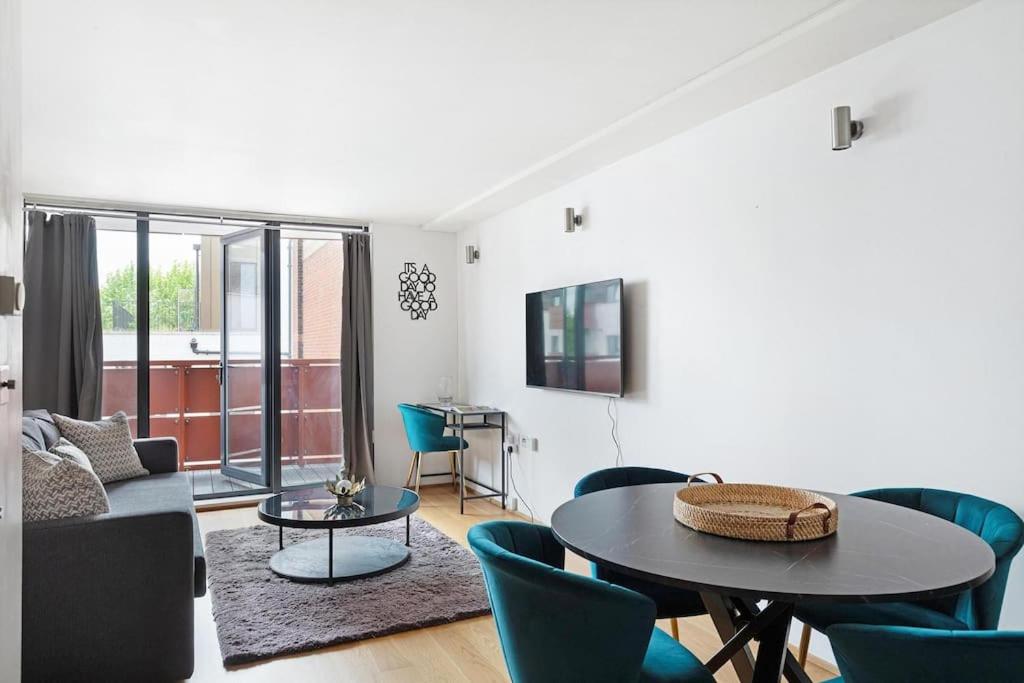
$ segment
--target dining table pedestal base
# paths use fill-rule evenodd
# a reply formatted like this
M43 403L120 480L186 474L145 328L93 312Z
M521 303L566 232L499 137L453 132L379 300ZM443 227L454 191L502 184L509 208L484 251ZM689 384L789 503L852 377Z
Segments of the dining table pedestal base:
M810 683L810 679L788 647L788 638L794 610L794 604L777 600L771 602L761 611L753 601L701 592L701 598L723 642L723 647L705 665L713 674L730 660L741 683L776 683L783 677L790 683ZM752 652L748 643L756 638L759 644L756 658Z

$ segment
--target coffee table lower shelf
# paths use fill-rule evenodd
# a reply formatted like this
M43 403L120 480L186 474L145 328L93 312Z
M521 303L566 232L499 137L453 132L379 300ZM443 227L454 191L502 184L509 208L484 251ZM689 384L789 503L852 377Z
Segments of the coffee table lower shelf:
M296 582L317 583L331 583L375 576L388 572L406 563L410 557L409 547L395 541L378 537L358 536L344 536L336 539L330 529L328 536L288 546L274 554L270 561L270 568L275 573Z

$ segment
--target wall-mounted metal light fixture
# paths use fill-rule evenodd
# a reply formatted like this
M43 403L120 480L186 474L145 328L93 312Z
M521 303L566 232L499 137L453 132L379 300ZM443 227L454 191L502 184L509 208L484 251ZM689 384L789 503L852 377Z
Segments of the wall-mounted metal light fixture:
M577 226L581 226L583 222L583 216L575 212L574 208L569 207L565 209L565 226L564 231L567 233L571 233L575 232Z
M466 253L465 258L467 264L472 264L480 258L480 253L478 249L473 245L466 245L465 250Z
M851 110L849 106L837 106L832 109L832 150L839 151L849 149L852 145L852 141L859 139L863 133L863 122L851 119Z

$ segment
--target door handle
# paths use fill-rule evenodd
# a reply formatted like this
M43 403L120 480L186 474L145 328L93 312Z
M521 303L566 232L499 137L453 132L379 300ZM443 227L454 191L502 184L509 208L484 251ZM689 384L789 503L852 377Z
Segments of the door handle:
M13 378L8 380L0 381L0 388L14 390L16 387L16 382Z
M25 302L25 289L22 282L18 281L12 276L0 276L0 315L21 315Z

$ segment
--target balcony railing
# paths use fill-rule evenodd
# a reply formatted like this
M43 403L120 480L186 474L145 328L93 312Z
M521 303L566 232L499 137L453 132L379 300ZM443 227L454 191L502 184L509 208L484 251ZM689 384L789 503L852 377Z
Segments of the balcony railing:
M217 360L160 360L150 362L150 436L173 436L179 442L179 470L216 469L220 462L221 418ZM341 450L340 395L340 365L338 359L281 359L282 463L298 465L338 462ZM104 363L102 415L108 416L119 410L129 413L134 434L137 378L137 364L132 361L109 361ZM231 409L260 405L260 367L254 363L251 367L231 365ZM233 453L260 448L259 408L231 414L231 449Z

